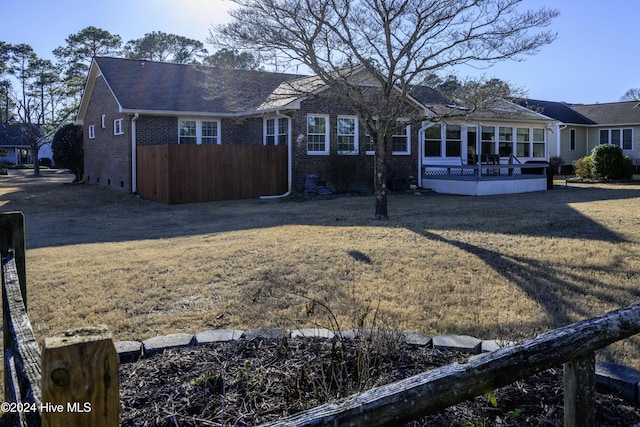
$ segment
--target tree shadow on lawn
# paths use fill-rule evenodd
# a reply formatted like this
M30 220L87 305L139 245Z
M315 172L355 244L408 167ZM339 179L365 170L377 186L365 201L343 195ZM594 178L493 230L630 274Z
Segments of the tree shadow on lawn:
M640 185L622 189L582 188L572 187L537 193L483 197L439 195L434 193L421 196L390 194L389 201L391 219L387 222L372 220L374 202L372 197L342 197L302 202L284 199L274 200L247 200L168 205L137 198L120 191L93 185L62 185L58 174L58 181L34 185L39 179L26 179L0 180L0 186L11 187L12 191L3 193L0 188L0 210L5 211L23 211L26 215L27 249L80 244L169 238L290 225L343 227L356 226L402 227L412 230L426 228L536 236L580 238L592 240L623 241L622 237L573 209L570 204L616 199L631 199L640 197ZM72 175L68 174L67 179L71 181Z

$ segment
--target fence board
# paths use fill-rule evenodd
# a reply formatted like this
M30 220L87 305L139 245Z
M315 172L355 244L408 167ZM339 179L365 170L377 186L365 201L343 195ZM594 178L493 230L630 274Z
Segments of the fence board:
M140 195L145 198L166 203L178 203L223 200L254 198L265 195L281 194L287 191L287 146L239 145L185 145L171 144L159 146L137 146L137 188Z

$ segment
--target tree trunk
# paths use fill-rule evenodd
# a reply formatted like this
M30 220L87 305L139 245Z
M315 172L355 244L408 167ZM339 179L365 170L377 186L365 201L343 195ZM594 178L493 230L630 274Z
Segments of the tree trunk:
M375 207L375 214L374 219L379 220L388 219L387 198L387 188L388 162L390 158L388 151L391 138L388 138L378 133L377 141L375 141L374 177Z

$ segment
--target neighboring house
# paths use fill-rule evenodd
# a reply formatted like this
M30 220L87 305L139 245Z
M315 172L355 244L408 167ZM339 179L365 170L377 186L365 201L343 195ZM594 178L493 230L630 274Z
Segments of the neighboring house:
M529 99L522 104L560 122L560 131L555 145L550 152L550 156L559 157L567 164L590 154L595 146L608 143L620 146L626 156L630 156L635 164L640 164L640 101L631 101L596 104L573 104Z
M25 124L19 123L0 123L0 164L7 164L14 165L29 164L33 163L33 153L27 137L24 134ZM51 142L47 140L41 146L38 152L38 157L41 160L46 158L52 160ZM40 131L36 130L37 134L40 135Z
M140 169L139 150L142 146L205 145L288 145L289 191L302 191L311 175L316 176L334 190L354 191L373 187L373 146L362 123L349 107L315 77L259 71L224 70L196 65L185 65L115 58L97 57L92 62L76 122L84 128L85 181L136 192L142 176L151 172ZM450 118L445 121L432 122L433 112L452 114L465 109L449 105L432 89L421 87L413 91L407 103L413 119L400 120L392 144L391 172L395 178L389 185L402 189L411 184L440 191L464 194L489 194L544 190L547 186L544 178L522 174L520 166L528 161L546 161L559 121L512 103L502 102L490 111ZM456 180L466 181L507 182L481 191L460 188ZM308 88L308 94L302 95L291 88ZM357 76L363 84L372 84L365 76ZM516 178L528 184L513 184Z

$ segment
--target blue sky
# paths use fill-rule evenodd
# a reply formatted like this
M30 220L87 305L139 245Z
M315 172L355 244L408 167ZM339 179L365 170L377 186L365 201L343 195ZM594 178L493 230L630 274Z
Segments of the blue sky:
M523 0L523 7L534 8L545 6L559 9L561 13L550 28L558 32L558 39L534 56L526 56L522 62L507 61L481 71L461 68L456 73L461 77L481 74L487 77L497 77L526 90L531 98L578 103L615 102L629 89L640 87L640 45L637 41L640 18L640 0ZM111 0L107 2L91 0L1 0L0 40L14 44L29 43L40 57L53 59L51 50L65 44L65 38L88 26L95 26L121 36L124 42L141 37L152 31L172 33L206 42L211 25L228 21L227 10L234 6L229 0Z

